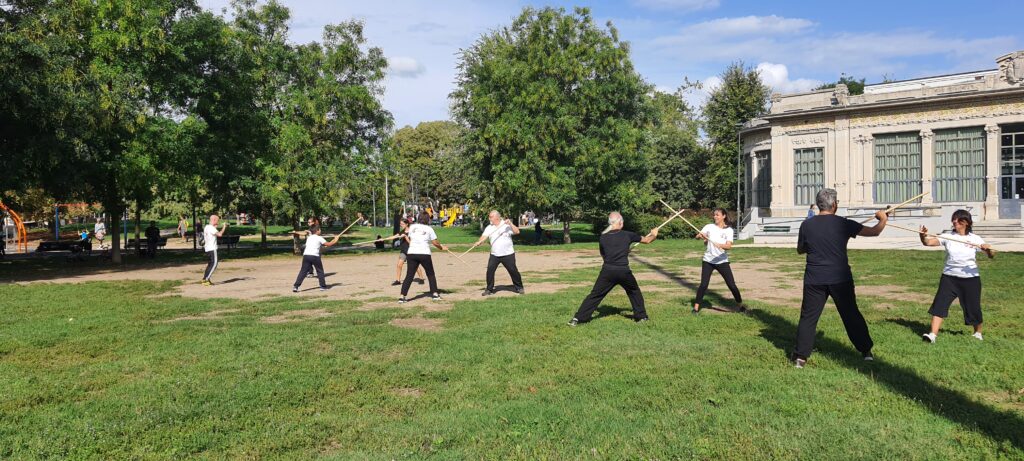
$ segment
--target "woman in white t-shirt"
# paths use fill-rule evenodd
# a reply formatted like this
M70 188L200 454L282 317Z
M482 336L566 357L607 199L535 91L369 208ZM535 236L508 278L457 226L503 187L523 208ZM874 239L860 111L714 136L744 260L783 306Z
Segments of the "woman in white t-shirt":
M982 341L981 281L976 259L977 252L984 252L990 259L994 257L994 250L979 236L971 232L973 223L970 213L965 210L956 210L951 217L953 231L944 234L942 239L926 235L928 229L922 225L920 237L922 243L926 246L943 246L946 251L945 264L938 289L929 311L932 316L931 331L922 335L923 339L930 343L934 343L943 321L948 315L949 308L954 299L958 299L964 313L965 325L971 325L974 331L973 337Z
M308 234L307 233L303 255L302 265L293 287L293 292L298 292L299 288L309 272L315 267L319 282L320 290L324 291L329 289L325 281L325 273L323 269L321 254L322 247L330 247L336 244L341 236L341 233L337 234L332 241L328 242L324 238L320 236L320 229L319 225L315 224L310 227Z
M422 266L427 276L433 301L441 300L437 284L431 256L431 245L443 251L448 251L447 247L439 243L436 233L428 224L431 218L428 214L424 213L420 216L418 224L409 225L407 236L409 243L409 247L407 251L407 260L408 266L405 278L402 285L401 296L398 303L407 303L407 295L417 269Z
M727 250L731 249L734 238L733 230L728 224L727 212L721 208L716 208L713 213L714 223L705 226L696 236L706 242L706 251L704 255L702 265L701 282L697 292L692 311L695 314L699 313L704 295L708 287L712 271L718 271L724 279L735 300L739 312L746 312L746 307L743 303L739 289L736 285L728 258Z

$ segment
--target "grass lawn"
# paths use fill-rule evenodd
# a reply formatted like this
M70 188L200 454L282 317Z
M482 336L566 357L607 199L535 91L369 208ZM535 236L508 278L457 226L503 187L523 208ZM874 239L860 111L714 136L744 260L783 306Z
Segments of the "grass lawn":
M743 291L754 314L688 314L693 290L666 282L643 283L652 322L635 324L624 316L630 305L620 289L606 299L598 319L575 328L564 326L593 283L598 267L524 276L527 284L554 280L572 286L556 293L458 302L450 312L431 312L427 301L402 309L358 310L360 304L278 298L258 301L160 296L173 288L173 282L93 282L82 284L0 284L0 459L163 459L168 458L369 459L1024 459L1024 313L1021 309L1023 254L1003 254L982 263L985 342L971 338L955 305L937 344L925 345L918 335L928 327L927 303L887 296L885 286L898 286L926 298L935 293L944 253L907 251L851 251L863 311L876 344L876 363L864 363L851 345L833 308L823 314L816 352L805 369L796 370L785 361L795 336L798 306L762 303L756 289ZM700 249L694 241L665 241L642 249L643 257L657 257L662 270L699 265L699 259L677 256ZM793 250L738 248L730 252L735 261L758 259L783 264L802 261ZM286 311L320 308L335 315L293 323L268 324L261 319ZM396 328L389 320L417 316L444 319L441 332ZM42 271L61 262L0 262L0 277L25 270ZM446 229L441 240L469 244L477 233ZM168 323L169 319L228 309L221 317ZM799 285L800 271L780 265ZM585 243L543 249L595 248ZM719 277L710 289L728 295ZM655 270L634 261L635 272ZM713 304L731 304L712 294Z

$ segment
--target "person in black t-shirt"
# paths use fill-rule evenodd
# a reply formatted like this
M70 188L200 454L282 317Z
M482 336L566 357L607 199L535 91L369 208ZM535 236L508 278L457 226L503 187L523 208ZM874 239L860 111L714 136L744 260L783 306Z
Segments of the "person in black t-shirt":
M599 248L604 261L601 271L590 294L585 298L574 317L569 322L569 327L590 321L594 312L608 293L616 286L622 286L626 292L631 304L634 321L639 322L648 320L641 291L629 265L628 256L631 244L637 242L648 244L656 239L658 232L657 227L642 238L635 233L622 230L624 222L620 212L611 212L608 217L609 227L600 238Z
M796 368L802 368L813 350L817 324L828 297L832 297L851 341L857 350L861 352L865 360L874 360L871 352L873 345L866 323L858 308L853 277L848 261L847 246L849 239L859 236L878 236L887 223L887 213L881 210L874 215L879 222L873 227L868 228L855 221L835 215L838 206L836 190L827 188L818 192L816 199L819 214L804 221L799 230L797 249L799 254L806 254L802 305L793 360Z
M400 252L397 264L396 273L396 278L394 282L392 282L392 286L398 286L402 284L400 280L402 277L402 270L407 258L409 246L409 239L407 235L409 225L409 221L402 219L400 222L400 230L392 237L399 239L400 245ZM420 277L414 280L420 284L424 284L425 275L421 267L417 269L417 274Z

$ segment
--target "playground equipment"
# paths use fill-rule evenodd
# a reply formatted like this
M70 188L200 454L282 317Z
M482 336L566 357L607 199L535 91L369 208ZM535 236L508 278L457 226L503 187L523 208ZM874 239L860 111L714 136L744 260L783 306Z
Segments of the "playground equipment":
M27 238L27 232L20 216L15 212L0 202L0 211L9 215L14 224L15 230L15 241L14 250L15 252L19 251L24 253L28 253ZM3 227L2 238L7 239L7 225L6 218L3 222Z
M444 227L449 227L453 226L458 216L461 211L461 207L453 207L445 209L446 219L443 224Z

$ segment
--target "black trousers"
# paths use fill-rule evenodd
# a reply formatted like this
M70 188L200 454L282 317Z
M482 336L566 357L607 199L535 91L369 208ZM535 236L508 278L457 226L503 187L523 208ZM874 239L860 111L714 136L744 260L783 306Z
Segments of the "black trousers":
M208 264L205 270L204 275L204 280L210 280L218 264L218 260L217 249L212 251L207 251L206 255L208 259Z
M800 318L797 333L797 343L795 353L798 357L807 358L811 355L816 337L816 327L828 297L831 296L836 306L849 338L857 350L863 353L867 353L871 351L873 344L865 321L857 306L854 281L825 285L814 285L804 284Z
M301 268L295 282L294 287L299 288L309 272L315 267L320 287L324 288L327 286L325 280L325 274L323 268L321 256L308 255L304 255Z
M619 270L602 268L590 294L585 298L574 317L581 322L585 322L591 320L593 314L607 294L616 286L621 286L625 291L630 301L635 319L648 318L645 308L643 296L636 280L631 270Z
M701 304L705 293L709 285L710 279L713 271L718 271L722 276L725 281L728 288L731 292L737 304L742 304L742 298L734 279L729 262L725 262L720 264L713 264L703 260L702 265L701 282L697 290L695 304Z
M487 290L493 290L495 282L495 273L499 264L505 267L511 278L513 285L518 288L523 288L522 278L517 268L515 255L514 253L506 256L497 256L490 254L486 275Z
M417 270L421 266L423 267L427 277L431 293L437 293L438 289L431 255L425 254L407 254L407 272L402 285L401 294L403 297L407 295Z
M147 239L147 256L151 258L155 258L155 256L159 240L157 239Z
M965 325L977 326L983 322L981 306L981 292L982 286L980 277L961 278L943 274L940 280L939 288L928 312L934 316L946 318L953 300L958 299L963 310Z

